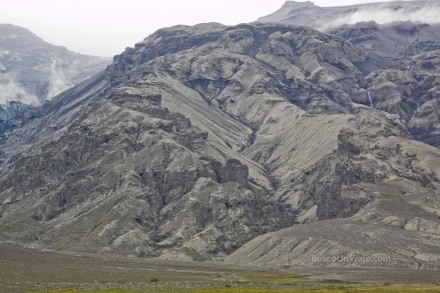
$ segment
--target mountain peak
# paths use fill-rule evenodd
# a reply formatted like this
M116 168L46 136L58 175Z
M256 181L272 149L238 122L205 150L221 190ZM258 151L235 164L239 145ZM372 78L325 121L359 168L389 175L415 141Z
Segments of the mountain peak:
M314 2L310 1L292 1L288 0L290 1L286 1L283 6L308 6L315 5Z
M0 24L0 31L4 32L5 33L9 33L18 32L24 34L34 35L35 36L29 29L15 25L11 24L4 23L6 24Z
M35 34L28 29L23 27L18 26L11 24L0 24L0 33L4 38L2 42L2 43L7 44L11 43L10 39L12 38L17 39L17 36L18 38L27 40L30 43L36 43L48 45L47 43Z
M317 6L313 3L315 2L307 1L303 2L295 1L286 1L283 6L284 7L294 8L305 7L310 7Z

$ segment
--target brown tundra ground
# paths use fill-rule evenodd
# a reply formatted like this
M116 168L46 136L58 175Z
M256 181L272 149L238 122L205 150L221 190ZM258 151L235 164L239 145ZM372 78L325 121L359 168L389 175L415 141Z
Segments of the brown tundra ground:
M358 292L440 292L440 271L408 270L356 269L343 268L321 269L287 268L275 270L252 267L232 267L224 264L164 261L120 258L97 255L70 253L45 252L4 244L0 248L0 293L29 292L220 292L312 292Z

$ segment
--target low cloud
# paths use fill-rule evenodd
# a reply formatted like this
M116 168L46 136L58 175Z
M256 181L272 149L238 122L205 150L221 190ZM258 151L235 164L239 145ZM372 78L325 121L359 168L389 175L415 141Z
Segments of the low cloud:
M440 5L439 5L432 2L422 7L417 8L411 7L408 9L402 8L397 10L385 5L362 9L348 14L343 15L332 20L327 20L324 22L316 23L314 26L317 30L326 31L348 24L355 24L359 22L363 22L374 21L379 24L384 24L399 21L410 21L417 23L440 24Z

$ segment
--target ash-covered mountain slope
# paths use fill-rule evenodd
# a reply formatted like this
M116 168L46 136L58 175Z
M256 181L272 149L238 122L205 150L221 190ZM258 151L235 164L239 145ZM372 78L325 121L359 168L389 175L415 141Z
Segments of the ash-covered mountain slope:
M369 230L369 221L357 221L355 217L367 213L392 218L394 211L376 203L388 195L380 187L396 183L396 195L409 186L415 189L410 204L400 203L434 228L427 230L417 229L407 236L405 230L391 221L383 223L395 233L413 239L410 246L434 257L422 260L422 266L435 266L439 253L433 253L430 245L436 241L439 208L438 149L414 140L398 116L368 107L367 91L362 87L364 76L360 68L368 59L368 54L362 49L340 39L305 27L254 24L228 27L217 24L205 24L192 27L180 26L160 30L118 56L105 72L61 94L42 108L40 113L9 133L2 145L0 172L0 238L43 247L144 256L177 257L199 259L214 258L229 254L256 236L300 224L346 218L359 224L353 234ZM414 259L403 256L400 264L410 266ZM236 251L243 264L253 262Z
M358 115L339 133L337 150L323 159L307 172L308 187L317 204L317 214L320 221L296 226L257 237L226 258L227 262L253 265L295 267L301 266L332 267L340 266L353 267L363 266L367 267L429 269L440 269L440 252L438 244L440 240L440 210L439 178L440 154L437 148L408 139L408 134L398 121L380 119L381 115L370 108L360 108ZM353 209L358 212L353 214Z
M46 42L28 30L24 28L8 24L0 24L0 104L4 104L8 101L18 101L27 104L40 104L67 89L79 83L103 70L111 62L110 58L81 55L70 51L63 47L55 46Z

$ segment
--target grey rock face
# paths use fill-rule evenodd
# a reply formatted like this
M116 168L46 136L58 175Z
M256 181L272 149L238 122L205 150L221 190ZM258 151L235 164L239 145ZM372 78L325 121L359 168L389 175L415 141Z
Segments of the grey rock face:
M350 232L349 227L355 227L356 233L371 233L370 222L385 225L383 233L373 235L368 251L381 254L382 236L390 231L402 238L411 239L408 250L417 248L421 267L439 259L433 245L437 239L439 175L438 167L439 149L414 141L399 117L355 102L367 94L362 83L365 77L357 64L369 61L366 51L340 39L309 28L280 25L241 25L229 28L216 24L205 24L192 27L181 26L160 30L117 57L105 72L61 94L40 109L40 116L31 118L8 134L2 144L2 163L0 167L0 234L2 238L43 247L152 257L194 259L200 260L231 255L228 260L261 264L269 263L263 254L272 255L273 264L283 264L284 251L275 245L267 246L264 242L281 228L308 230L311 245L321 247L325 234L320 235L317 222L323 223L323 230L340 222L348 223L341 230ZM326 248L345 252L353 246L338 234L330 244L314 252L324 255ZM300 256L288 240L294 233L276 240L295 257ZM406 251L398 265L411 266L415 260ZM399 200L399 207L394 210L390 197ZM283 253L276 257L270 246ZM397 228L402 222L406 229Z
M18 101L27 104L39 105L70 87L79 83L103 70L111 62L110 58L97 57L78 54L67 50L66 48L52 45L47 43L26 29L20 27L7 24L0 24L0 104L4 104L8 101Z
M437 68L440 64L440 51L433 51L414 56L407 61L393 68L381 71L372 72L365 78L366 88L369 92L375 108L395 114L399 115L407 124L410 131L416 139L438 147L440 146L440 130L439 89L440 80Z

